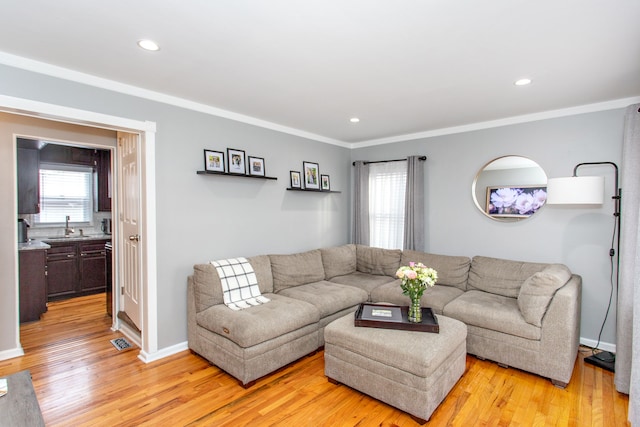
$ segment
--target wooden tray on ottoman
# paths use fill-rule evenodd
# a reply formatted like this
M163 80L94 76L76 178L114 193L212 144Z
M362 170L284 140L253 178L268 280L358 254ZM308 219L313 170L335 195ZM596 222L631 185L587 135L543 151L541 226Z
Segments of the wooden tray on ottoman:
M377 304L361 303L355 313L355 326L415 331L439 333L439 326L438 321L431 308L426 307L422 307L422 322L416 323L408 321L408 306L402 306L383 304Z

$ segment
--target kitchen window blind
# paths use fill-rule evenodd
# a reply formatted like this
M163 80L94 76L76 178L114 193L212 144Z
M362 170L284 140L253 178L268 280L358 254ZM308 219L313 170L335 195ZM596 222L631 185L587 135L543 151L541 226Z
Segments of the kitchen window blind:
M77 223L91 223L93 211L93 168L73 166L41 164L39 177L40 181L40 213L35 216L35 222L44 225L49 225L65 223L65 217L70 215L70 222Z

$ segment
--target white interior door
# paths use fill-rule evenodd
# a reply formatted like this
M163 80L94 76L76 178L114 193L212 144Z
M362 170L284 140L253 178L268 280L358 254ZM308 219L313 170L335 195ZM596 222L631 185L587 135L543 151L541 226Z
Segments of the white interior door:
M140 166L139 152L140 142L139 135L118 132L118 136L120 198L119 213L118 217L120 234L120 275L119 280L122 296L122 310L136 326L141 331L141 303L142 287L140 219L141 206L140 189Z

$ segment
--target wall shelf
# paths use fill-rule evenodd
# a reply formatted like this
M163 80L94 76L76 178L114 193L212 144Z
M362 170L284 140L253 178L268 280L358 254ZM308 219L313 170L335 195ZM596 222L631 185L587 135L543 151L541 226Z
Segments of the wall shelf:
M258 179L273 180L277 180L277 177L264 176L241 174L234 174L226 172L214 172L208 171L201 170L197 171L198 176L199 175L212 175L229 176L236 177L251 178Z
M287 188L287 191L307 192L320 193L341 193L341 191L337 191L329 190L330 191L324 190L309 189L291 188Z

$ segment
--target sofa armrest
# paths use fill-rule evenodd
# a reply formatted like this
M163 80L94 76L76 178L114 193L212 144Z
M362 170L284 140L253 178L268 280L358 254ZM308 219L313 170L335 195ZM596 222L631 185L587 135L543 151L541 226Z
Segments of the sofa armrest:
M581 311L581 295L582 281L581 276L573 274L568 282L556 292L542 320L542 327L541 348L542 354L546 354L548 358L549 377L556 382L569 383L578 351L579 344Z

